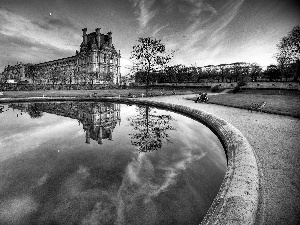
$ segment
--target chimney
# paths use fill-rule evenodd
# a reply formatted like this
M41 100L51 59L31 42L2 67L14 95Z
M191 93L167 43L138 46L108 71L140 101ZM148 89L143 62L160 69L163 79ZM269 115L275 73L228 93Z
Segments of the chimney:
M107 33L108 37L108 46L111 47L112 45L112 32L109 32Z
M100 29L102 28L97 28L95 29L96 33L96 37L97 43L98 48L100 48L101 42L101 36Z
M87 28L84 28L82 29L83 33L83 43L86 44L87 44L87 36L86 31L87 33Z

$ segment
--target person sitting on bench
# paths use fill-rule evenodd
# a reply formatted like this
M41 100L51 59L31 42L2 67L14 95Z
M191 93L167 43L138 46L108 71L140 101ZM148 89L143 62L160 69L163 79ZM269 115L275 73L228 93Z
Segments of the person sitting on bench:
M136 98L135 94L134 96L131 92L129 92L128 97L131 98Z
M201 97L201 102L207 102L208 100L207 93L203 93Z
M195 103L200 102L207 102L208 101L207 94L208 93L205 93L201 94L203 93L199 94L201 96L198 96L195 102Z

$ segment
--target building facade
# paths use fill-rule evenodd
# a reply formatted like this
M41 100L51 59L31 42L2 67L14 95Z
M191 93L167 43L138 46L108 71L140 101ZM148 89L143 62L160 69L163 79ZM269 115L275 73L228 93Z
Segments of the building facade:
M2 75L2 80L9 81L10 83L22 81L30 83L40 83L44 84L51 83L55 84L59 83L74 84L84 83L95 84L111 83L120 84L121 80L120 67L120 57L121 59L120 51L117 51L112 43L112 33L103 34L100 32L100 28L96 28L94 32L87 34L87 28L82 29L83 35L83 39L79 49L74 56L36 64L25 64L19 63L14 66L6 66Z

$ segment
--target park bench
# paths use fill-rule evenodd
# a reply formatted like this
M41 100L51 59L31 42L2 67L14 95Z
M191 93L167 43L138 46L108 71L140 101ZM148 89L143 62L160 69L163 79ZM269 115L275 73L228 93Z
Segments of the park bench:
M262 112L262 108L264 108L266 104L266 102L262 102L264 103L251 103L251 105L250 105L248 110L252 111L251 112L251 114L253 110L254 111Z
M195 103L200 102L207 103L208 101L207 93L201 93L200 91L200 93L196 100L195 99Z
M153 97L155 95L151 92L149 93L148 94L147 92L146 97Z
M92 93L91 92L90 97L97 97L97 93L95 92L96 93Z
M128 97L131 98L136 98L136 95L135 95L130 92L129 91Z

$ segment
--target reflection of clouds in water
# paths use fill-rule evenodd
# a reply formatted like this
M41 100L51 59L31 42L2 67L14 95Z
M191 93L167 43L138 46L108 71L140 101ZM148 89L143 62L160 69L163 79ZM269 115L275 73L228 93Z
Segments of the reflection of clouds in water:
M25 196L21 196L17 198L13 198L8 200L4 200L4 201L0 203L0 224L6 223L9 224L21 224L22 219L27 216L31 213L37 210L38 206L38 205L31 196L27 195Z
M152 192L158 187L150 182L154 175L154 170L153 166L151 162L148 158L146 153L140 153L134 158L132 162L128 164L125 174L124 173L122 184L118 192L117 220L115 224L153 224L156 219L157 210L155 205L150 198ZM146 214L148 217L151 213L151 218L147 218Z
M219 169L224 170L226 167L226 158L224 149L221 145L220 141L212 131L208 128L199 122L193 120L187 117L183 117L182 121L176 125L178 134L180 133L182 143L188 148L194 149L198 149L207 152L211 160ZM201 134L196 132L200 129Z
M0 146L1 152L0 150L1 157L0 161L3 161L11 157L24 152L28 151L33 150L39 146L43 143L50 140L54 138L62 138L63 135L69 133L70 130L74 130L74 125L78 126L72 121L63 121L62 123L53 125L49 125L44 127L38 127L34 130L30 130L26 132L18 133L13 134L13 135L1 138Z
M46 224L50 221L60 224L153 224L161 215L160 207L156 201L157 197L161 193L167 190L177 182L177 178L182 171L186 170L193 161L200 159L205 155L189 148L182 148L169 151L159 151L151 153L146 153L136 154L134 158L126 167L122 182L113 179L109 181L106 175L97 176L91 167L85 164L78 164L71 173L63 176L53 183L53 176L44 172L39 174L35 180L35 187L49 189L49 183L52 188L56 188L54 197L48 198L39 212L38 224ZM96 179L107 184L107 186L97 185L88 185ZM28 205L30 201L26 199L15 208L19 209ZM29 206L25 214L29 215L33 212L35 212L35 208ZM6 212L12 210L11 214L17 213L11 207L6 206ZM190 209L183 212L190 213ZM108 176L115 176L114 173ZM36 183L42 186L37 187ZM105 170L103 166L100 170ZM7 202L13 202L12 199ZM34 197L38 202L38 198Z
M82 191L84 187L84 180L90 175L87 168L81 165L80 165L78 170L73 174L66 179L62 186L60 191L60 195L64 197L69 196L75 196L79 195Z
M184 121L181 121L176 124L178 134L179 132L181 137L180 139L187 147L197 149L201 149L206 146L206 143L210 144L212 142L211 138L211 134L212 132L202 124L189 118L185 117L184 116ZM195 126L198 126L203 128L199 130L199 127L197 130ZM195 133L200 131L201 133L202 134L197 133ZM201 137L201 139L198 138Z
M84 225L113 224L113 223L115 220L116 215L116 211L115 204L108 199L103 199L103 201L96 203L93 210L83 219L81 224Z
M35 222L38 224L49 224L53 223L58 224L112 224L116 216L116 194L119 186L114 182L106 189L102 189L98 187L92 187L86 184L96 179L92 175L88 166L79 163L76 169L72 173L59 177L60 172L52 174L42 172L31 178L32 182L24 183L26 187L22 192L21 197L9 197L0 200L0 224L30 224L30 218L37 212L39 216ZM11 192L8 196L13 196ZM29 175L25 172L24 176ZM9 180L5 179L7 184ZM37 207L41 203L41 207ZM18 175L14 177L17 179Z
M190 164L194 161L199 160L205 156L205 153L200 153L200 155L198 151L196 156L192 151L191 148L182 148L179 154L173 155L173 159L170 165L160 166L159 164L158 167L159 168L165 171L165 180L161 185L153 194L153 196L156 196L161 192L165 190L176 181L176 177L182 172L180 171L186 170Z
M91 174L88 167L80 165L77 170L64 179L59 188L57 197L54 199L50 199L45 205L41 216L38 221L42 224L51 221L55 221L59 224L112 224L116 216L116 196L117 188L113 184L105 190L98 188L87 188L86 183L91 182L94 178Z
M191 148L183 148L178 151L169 153L161 152L155 154L168 154L161 158L164 158L168 160L159 160L155 163L151 163L151 154L141 153L127 166L123 181L118 193L118 224L126 224L130 220L132 224L153 224L156 219L157 208L152 198L167 190L171 185L176 183L176 178L182 171L187 169L190 164L194 161L203 158L206 154L197 152L196 156ZM151 213L153 218L143 221L143 216L147 214L147 212ZM137 221L133 221L132 213L134 208L135 210L134 214L140 214L136 217ZM161 177L155 176L155 173L160 173ZM147 208L147 211L143 210Z
M86 132L82 129L80 130L79 130L74 134L73 138L75 139L84 135L85 133Z
M60 154L51 150L52 159L46 155L45 159L49 159L49 168L45 169L48 164L43 165L43 169L35 175L34 185L29 187L33 192L31 200L22 197L5 200L5 208L4 203L0 203L0 218L6 218L2 212L13 211L9 214L17 214L15 209L19 210L23 207L28 207L18 218L24 218L23 214L28 215L37 209L33 207L43 201L43 207L38 208L39 224L47 223L68 224L154 224L156 219L160 219L162 214L171 212L170 205L185 208L175 212L183 218L191 214L192 196L198 199L197 204L203 200L197 196L198 186L184 182L191 180L195 180L193 174L189 175L191 170L184 172L195 161L204 157L202 146L209 138L210 134L206 134L202 141L198 139L198 133L194 133L198 122L192 121L183 121L182 125L177 128L182 141L175 140L173 145L166 145L163 151L136 154L130 162L131 151L122 151L126 148L122 142L121 151L106 148L105 144L96 150L102 153L94 155L83 151L73 157L76 151L64 151L67 147L60 148ZM56 137L66 135L67 128L74 129L75 132L71 133L73 139L84 134L83 130L78 131L78 122L75 120L73 128L71 123L62 124L62 131L55 133L55 126L50 126L40 136L35 133L28 132L31 141L35 142L34 138L40 138L47 142L47 135ZM41 198L36 194L35 190L41 193ZM2 185L0 179L0 188L8 185ZM52 196L48 198L50 188ZM163 208L163 204L167 204L167 209ZM27 196L30 190L22 195ZM33 167L32 163L25 163ZM37 202L30 202L34 198ZM123 129L120 135L124 135ZM42 196L48 199L42 200ZM68 146L73 149L73 145ZM36 161L36 166L40 165ZM182 173L186 175L180 177ZM164 203L160 203L161 198ZM180 145L176 146L177 141ZM58 163L53 164L54 160ZM49 128L53 130L48 132ZM52 169L55 164L56 168Z
M37 186L41 186L44 185L49 177L49 176L47 173L45 174L39 179L38 178L37 185Z
M147 180L152 178L154 174L154 170L153 166L151 162L147 157L147 154L145 153L139 153L136 159L132 159L134 160L127 166L126 173L131 182L133 182L139 184L139 183L147 181Z
M117 193L122 180L120 172L124 170L130 156L126 153L118 154L116 158L111 152L96 152L84 151L68 153L58 153L50 150L26 152L18 157L9 159L1 164L3 171L0 170L0 181L1 195L0 202L6 199L1 197L8 192L10 197L14 193L23 192L16 195L29 195L31 192L34 199L41 204L37 212L39 216L36 220L38 224L48 224L52 221L58 224L99 224L97 221L107 222L107 224L112 224L116 217ZM23 223L30 224L28 221L30 216L34 215L35 211L30 211ZM6 217L9 213L13 213L14 208L5 207ZM13 187L8 190L9 186ZM51 157L54 155L59 157ZM10 203L13 200L9 199ZM16 188L15 184L18 184Z

